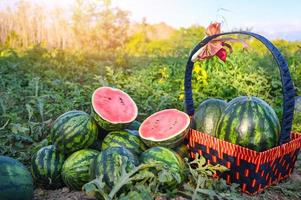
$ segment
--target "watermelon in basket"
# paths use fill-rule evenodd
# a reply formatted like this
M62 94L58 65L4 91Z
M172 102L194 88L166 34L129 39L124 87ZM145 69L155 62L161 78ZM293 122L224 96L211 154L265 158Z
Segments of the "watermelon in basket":
M210 34L193 49L187 63L185 75L185 102L188 115L194 116L194 105L192 95L191 78L194 61L199 58L200 60L212 57L208 52L214 48L209 49L210 41L221 41L220 49L215 49L214 55L218 56L221 60L226 61L226 51L222 48L225 40L219 38L224 35L239 34L251 36L263 43L272 54L279 68L283 89L283 114L281 122L277 121L277 117L274 112L265 102L261 101L254 97L239 97L228 104L226 109L219 122L214 136L191 129L188 134L188 144L190 156L193 158L197 155L202 155L207 159L208 163L225 165L229 170L225 172L217 172L217 176L226 180L228 184L235 183L240 184L242 193L255 194L287 177L292 173L301 145L301 135L295 133L291 133L292 122L294 110L294 98L295 94L294 87L290 74L287 63L277 48L267 39L255 33L241 31L233 32ZM247 130L243 130L243 124L232 119L240 112L247 116L248 120L253 120L254 127L244 127ZM249 131L248 134L258 134L249 138L244 138L239 134ZM237 127L242 128L239 131Z

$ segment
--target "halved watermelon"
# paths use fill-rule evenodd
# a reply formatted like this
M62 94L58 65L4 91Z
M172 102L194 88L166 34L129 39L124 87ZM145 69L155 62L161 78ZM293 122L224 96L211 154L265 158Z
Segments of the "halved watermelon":
M92 99L92 104L93 110L92 114L95 120L96 120L100 127L108 131L117 130L121 130L125 128L128 124L136 119L138 113L138 109L135 103L131 97L127 94L119 89L108 87L100 87L93 92Z
M186 136L189 130L190 120L189 116L185 113L176 109L166 109L153 114L146 119L141 125L139 129L139 134L147 146L151 147L154 146L163 146L171 148L176 146L182 142Z

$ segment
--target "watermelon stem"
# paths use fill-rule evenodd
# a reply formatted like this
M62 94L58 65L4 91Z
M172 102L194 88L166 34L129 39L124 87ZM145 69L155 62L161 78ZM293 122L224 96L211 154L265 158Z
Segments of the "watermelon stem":
M96 196L100 195L102 196L104 200L110 200L106 192L105 193L106 188L106 184L102 181L103 177L103 175L100 176L88 183L83 186L82 189L86 194L87 196L91 196L98 197Z

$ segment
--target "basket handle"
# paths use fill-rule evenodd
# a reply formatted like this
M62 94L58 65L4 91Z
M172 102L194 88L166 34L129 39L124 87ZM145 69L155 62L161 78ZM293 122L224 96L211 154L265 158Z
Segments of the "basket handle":
M186 66L184 87L185 89L185 101L187 112L191 117L194 113L194 105L192 95L191 79L193 66L194 63L191 60L192 56L202 47L206 44L213 39L223 35L236 34L240 34L252 36L264 44L272 54L279 68L283 90L282 89L283 97L283 113L279 143L283 144L290 141L290 135L292 124L294 109L294 100L295 92L293 82L289 71L288 66L286 61L278 49L268 40L264 37L255 33L248 32L242 31L238 31L236 32L227 32L209 36L203 39L199 44L195 46L190 55Z

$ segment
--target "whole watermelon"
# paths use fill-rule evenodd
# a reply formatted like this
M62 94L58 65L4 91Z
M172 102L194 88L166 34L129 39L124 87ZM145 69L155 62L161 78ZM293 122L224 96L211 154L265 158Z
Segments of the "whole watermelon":
M136 155L140 155L142 152L146 150L146 147L142 140L141 141L140 137L130 133L126 131L112 131L114 132L110 132L104 139L102 143L102 150L105 150L112 147L118 147L122 146L126 148Z
M196 130L200 132L215 136L215 133L218 122L227 105L228 104L224 101L219 99L209 98L201 103L196 111L194 115L194 121Z
M82 111L70 111L65 113L57 118L53 126L51 131L53 144L57 147L57 149L65 154L69 154L73 152L90 146L96 139L98 134L97 130L97 126L93 119L86 113Z
M296 98L295 96L295 102L294 115L292 127L292 131L299 132L301 132L301 96L297 96Z
M61 186L62 186L61 171L65 158L64 154L63 154L57 150L57 149L54 145L50 145L40 149L40 150L36 152L32 158L31 167L31 171L33 176L37 183L41 184L42 185L46 188L57 188Z
M75 190L81 190L82 186L86 183L90 181L90 171L89 173L90 166L92 162L100 152L95 150L89 149L84 149L77 151L70 155L66 160L63 165L61 174L64 182L67 186Z
M184 181L185 177L185 164L183 159L175 152L174 151L164 147L162 147L156 146L158 147L153 147L143 152L140 158L142 163L148 163L157 162L160 164L164 165L166 170L172 175L171 177L167 178L162 188L166 187L170 189L172 189L179 185Z
M257 151L263 151L269 149L278 145L279 140L280 126L279 121L273 109L264 101L256 97L241 96L234 99L230 101L221 118L218 124L218 127L216 132L216 136L220 139Z
M18 161L12 158L5 156L0 156L0 199L3 200L31 200L33 197L33 181L30 173L24 165Z
M103 179L106 184L111 188L112 188L121 175L122 169L122 165L125 164L126 166L126 171L128 172L133 169L133 168L139 164L138 158L127 149L123 147L113 147L105 150L101 152L91 164L90 169L90 176L92 180L96 177L103 176Z

